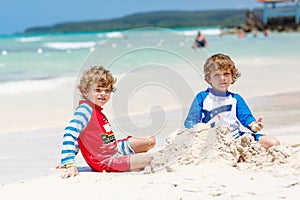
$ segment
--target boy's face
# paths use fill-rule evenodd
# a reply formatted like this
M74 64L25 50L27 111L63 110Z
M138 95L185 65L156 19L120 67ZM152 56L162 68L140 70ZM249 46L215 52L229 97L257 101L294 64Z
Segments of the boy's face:
M92 84L92 85L89 90L90 91L85 92L84 95L85 98L98 106L102 107L103 106L109 101L111 92L111 87L100 87L100 86L96 84Z
M210 75L209 75L207 79L210 84L212 87L212 89L218 92L226 92L231 84L233 80L231 70L229 69L227 70L216 70L212 71Z

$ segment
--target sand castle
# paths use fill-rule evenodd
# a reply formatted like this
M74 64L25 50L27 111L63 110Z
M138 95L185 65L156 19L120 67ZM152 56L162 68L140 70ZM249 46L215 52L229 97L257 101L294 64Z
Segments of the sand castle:
M285 146L284 145L271 147L268 151L255 141L251 134L245 134L241 137L235 140L230 134L229 127L224 127L210 128L204 124L200 124L192 129L179 130L179 129L174 132L166 139L164 147L153 154L153 160L151 164L151 170L154 172L167 166L167 171L172 171L170 166L176 162L180 165L199 165L208 162L225 163L240 170L258 170L271 171L280 166L282 170L287 168L299 175L300 163L295 160L299 160L300 148L300 144L296 144ZM149 173L149 168L147 168L145 173Z

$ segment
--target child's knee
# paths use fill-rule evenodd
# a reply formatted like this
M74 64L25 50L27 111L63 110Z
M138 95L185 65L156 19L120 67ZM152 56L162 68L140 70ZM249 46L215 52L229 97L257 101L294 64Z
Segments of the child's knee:
M277 138L272 138L271 141L272 146L279 146L280 144L279 140L275 139Z
M148 139L148 146L151 148L155 146L156 142L156 140L154 136L150 136Z
M270 147L275 146L281 145L280 144L279 140L276 139L276 138L269 136L262 136L259 140L260 143L267 151Z

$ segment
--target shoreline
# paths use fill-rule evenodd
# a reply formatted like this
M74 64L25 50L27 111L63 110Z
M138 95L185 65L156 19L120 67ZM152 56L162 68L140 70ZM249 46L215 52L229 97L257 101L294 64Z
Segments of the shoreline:
M0 97L5 104L0 105L2 112L8 114L0 116L0 120L3 122L1 127L0 135L10 134L11 133L35 131L41 129L48 129L60 127L64 127L73 114L73 89L68 88L74 83L69 82L67 87L63 86L59 90L55 89L56 91L54 96L61 96L65 98L55 98L47 97L48 91L41 91L37 92L35 91L27 93L26 96L22 97L22 104L18 104L19 99L13 100L21 94L3 95L0 94ZM274 126L278 127L283 126L297 126L300 118L300 90L294 90L290 91L285 91L285 93L277 92L279 93L271 93L264 96L257 96L243 97L249 105L252 111L255 116L262 116L270 127ZM141 117L147 117L150 111L147 110L142 113L133 114L130 118L137 120ZM189 106L185 108L172 108L163 111L173 115L183 109L187 110ZM9 114L12 105L17 110L23 115L15 115L13 113ZM106 115L110 116L112 111L109 104L105 109ZM44 108L48 105L52 105L50 110ZM10 121L14 117L16 121ZM38 102L34 101L39 98ZM24 118L25 115L29 118ZM111 121L116 120L112 118ZM45 96L41 98L40 96Z

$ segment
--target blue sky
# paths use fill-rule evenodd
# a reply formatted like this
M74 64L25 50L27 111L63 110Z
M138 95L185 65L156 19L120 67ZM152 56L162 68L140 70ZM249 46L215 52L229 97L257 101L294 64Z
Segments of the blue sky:
M99 0L37 0L1 0L0 5L0 34L9 34L19 32L23 32L26 28L38 26L47 26L63 22L72 22L90 20L97 20L117 18L136 13L143 12L165 10L192 10L225 9L234 8L232 9L247 8L251 9L262 6L255 0L111 0L107 1Z

